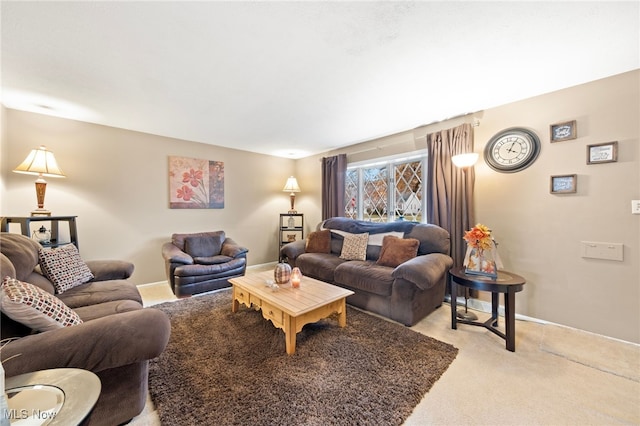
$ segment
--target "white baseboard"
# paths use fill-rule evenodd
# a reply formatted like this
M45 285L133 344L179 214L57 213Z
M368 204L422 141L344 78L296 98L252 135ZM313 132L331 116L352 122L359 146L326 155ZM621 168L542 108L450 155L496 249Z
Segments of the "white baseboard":
M556 326L580 332L589 334L624 343L640 346L639 344L592 332L545 320L516 313L515 315L515 319L525 321ZM490 314L491 312L491 302L471 298L467 300L467 307L477 311ZM456 301L458 308L461 306L464 307L465 301L464 297L458 297ZM499 304L498 315L504 317L504 306ZM450 296L446 294L445 299L447 303L450 303Z
M255 265L247 266L247 270L260 269L264 269L269 267L271 268L275 268L275 265L279 262L267 262L269 263L259 264Z
M247 270L260 269L274 268L277 263L278 262L269 262L267 263L248 266L247 265ZM137 284L137 287L143 287L168 284L167 283L168 282L166 280L155 282L141 284Z
M471 298L467 300L467 308L486 313L491 313L491 302ZM521 320L543 324L556 324L551 322L532 317L527 316L515 313L515 319ZM456 303L458 307L464 307L465 301L464 297L461 296L457 298ZM498 311L498 315L504 317L504 306L499 304ZM445 299L450 304L450 296L446 294Z

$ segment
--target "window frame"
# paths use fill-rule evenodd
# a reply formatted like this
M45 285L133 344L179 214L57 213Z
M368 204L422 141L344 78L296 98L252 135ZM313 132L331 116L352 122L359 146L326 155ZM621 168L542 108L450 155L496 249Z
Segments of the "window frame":
M347 172L353 170L357 170L357 202L355 210L356 214L355 219L360 220L366 220L364 217L364 170L384 165L387 170L387 214L386 223L395 221L400 219L396 217L395 198L397 191L395 179L395 165L420 161L421 175L421 218L420 223L427 223L426 219L427 197L426 179L427 163L427 150L417 151L384 157L350 163L347 164ZM343 208L343 213L346 217L347 204ZM348 199L345 187L345 200Z

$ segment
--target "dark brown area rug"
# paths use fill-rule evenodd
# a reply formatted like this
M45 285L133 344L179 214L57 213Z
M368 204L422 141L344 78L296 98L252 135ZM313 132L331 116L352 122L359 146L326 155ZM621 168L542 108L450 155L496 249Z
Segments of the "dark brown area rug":
M405 327L348 307L346 328L339 328L335 316L307 326L297 335L296 353L290 356L286 354L284 333L262 317L261 313L243 306L234 315L231 311L231 290L224 290L219 292L154 306L169 314L173 330L168 346L162 355L150 363L149 381L151 398L157 409L162 425L401 425L426 393L446 370L457 355L456 348Z

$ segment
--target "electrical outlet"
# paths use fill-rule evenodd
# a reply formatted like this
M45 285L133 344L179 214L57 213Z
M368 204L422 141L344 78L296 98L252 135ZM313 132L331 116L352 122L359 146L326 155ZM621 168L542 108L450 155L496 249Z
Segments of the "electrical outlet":
M631 203L631 208L632 214L640 214L640 200L632 200Z

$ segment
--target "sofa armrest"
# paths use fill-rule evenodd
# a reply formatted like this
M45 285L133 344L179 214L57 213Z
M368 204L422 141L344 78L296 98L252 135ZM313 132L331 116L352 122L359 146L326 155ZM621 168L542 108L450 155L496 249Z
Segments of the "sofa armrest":
M194 264L193 258L188 254L181 250L171 242L165 242L162 247L162 255L165 260L171 263L185 264L186 265Z
M248 249L239 245L232 239L227 237L222 244L221 253L223 255L235 258L244 255L248 252Z
M133 263L119 260L91 260L85 262L93 274L94 276L93 281L103 281L124 279L128 279L133 274L134 268Z
M292 242L285 245L280 249L280 253L282 256L295 262L298 256L305 253L306 240L297 240L299 241Z
M68 327L27 336L7 343L0 352L6 376L9 377L37 370L56 368L79 368L95 372L152 359L160 355L168 342L171 328L169 320L165 313L156 309L147 308L108 316L85 322L79 325Z
M431 287L439 281L448 271L453 265L453 259L447 255L439 253L433 253L425 255L420 255L396 267L392 273L393 278L401 278L414 284L420 289L425 290Z

